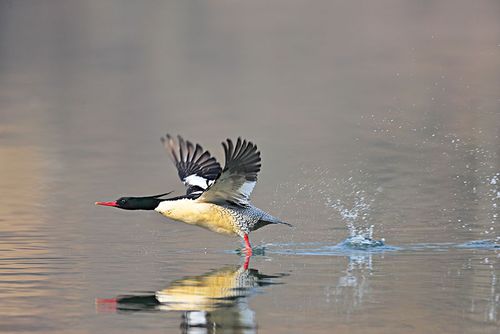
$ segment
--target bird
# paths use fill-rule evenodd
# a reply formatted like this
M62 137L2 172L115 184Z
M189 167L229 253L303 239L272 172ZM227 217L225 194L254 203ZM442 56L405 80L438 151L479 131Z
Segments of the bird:
M178 135L177 140L167 133L161 140L165 149L169 154L176 168L180 179L186 187L186 194L181 196L166 198L171 192L151 196L137 197L121 197L114 201L108 202L95 202L96 205L109 206L127 210L154 210L172 220L202 227L211 231L222 234L238 236L244 240L246 256L251 256L253 251L249 239L249 233L270 224L276 224L291 225L252 205L250 201L250 196L257 182L257 175L261 168L261 157L256 145L250 141L238 137L235 143L230 139L226 139L222 144L225 155L225 164L224 169L208 150L204 150L201 145L193 143Z

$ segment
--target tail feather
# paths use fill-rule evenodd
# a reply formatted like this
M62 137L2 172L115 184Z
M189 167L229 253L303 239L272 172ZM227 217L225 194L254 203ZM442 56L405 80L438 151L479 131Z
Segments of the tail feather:
M286 225L290 227L293 227L293 225L289 223L277 220L271 223L276 224L281 224Z
M256 230L267 225L272 224L281 224L286 225L290 227L292 227L294 226L286 222L284 222L270 215L266 214L255 224L253 230Z
M282 224L290 226L292 226L292 225L286 222L284 222L273 216L269 214L264 212L264 215L259 219L261 220L269 222L271 224Z

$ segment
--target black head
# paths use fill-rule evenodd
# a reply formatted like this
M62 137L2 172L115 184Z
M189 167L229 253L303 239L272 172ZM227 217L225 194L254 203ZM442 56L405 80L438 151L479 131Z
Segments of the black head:
M160 197L170 194L170 192L162 194L153 196L141 197L121 197L115 201L109 202L96 202L95 205L110 206L128 210L154 210L158 206L160 202L166 199L160 199Z

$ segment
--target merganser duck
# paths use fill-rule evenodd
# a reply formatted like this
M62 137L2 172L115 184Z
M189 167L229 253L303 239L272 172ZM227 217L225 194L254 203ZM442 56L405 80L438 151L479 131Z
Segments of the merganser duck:
M225 154L225 166L223 170L219 163L206 151L199 144L195 145L178 135L177 142L168 134L161 140L177 168L179 177L187 188L186 195L172 198L161 198L171 193L142 197L123 197L111 202L95 202L96 205L110 206L128 210L154 210L173 220L199 226L221 234L237 235L244 239L246 255L251 257L252 251L248 236L250 232L270 224L279 224L292 225L283 222L251 204L249 198L257 180L257 175L261 167L261 160L260 153L252 142L238 138L235 146L232 140L228 139L222 143Z

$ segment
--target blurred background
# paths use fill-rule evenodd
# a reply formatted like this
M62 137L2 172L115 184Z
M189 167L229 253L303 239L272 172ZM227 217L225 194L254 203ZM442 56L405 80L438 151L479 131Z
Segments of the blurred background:
M250 305L263 333L317 331L362 332L372 327L375 331L495 333L499 329L498 216L500 201L500 2L496 1L249 1L16 1L0 0L0 294L2 298L0 331L94 332L179 330L179 315L170 313L117 316L95 312L93 299L138 291L155 291L186 275L198 275L240 261L231 251L240 246L237 240L171 222L151 212L128 212L94 207L94 201L155 194L175 189L177 196L185 191L158 139L167 132L197 142L223 162L222 140L241 136L257 143L264 162L253 197L255 205L295 225L293 231L277 226L254 233L253 243L267 246L271 252L252 261L266 274L287 273L282 286L269 288ZM299 243L315 243L315 249L335 245L349 236L367 233L394 246L425 244L424 251L408 250L393 255L349 254L297 255ZM470 250L431 250L431 244L459 244L487 239L488 247Z

